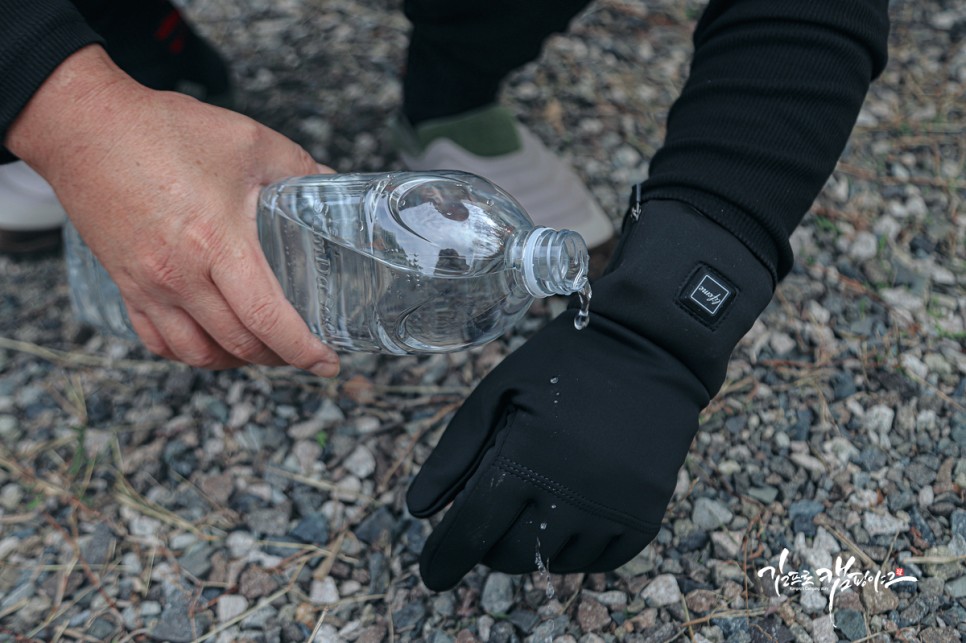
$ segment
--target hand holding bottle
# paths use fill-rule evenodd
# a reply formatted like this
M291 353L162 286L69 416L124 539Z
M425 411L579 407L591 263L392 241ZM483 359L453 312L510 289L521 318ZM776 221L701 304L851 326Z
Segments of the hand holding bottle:
M196 366L218 369L249 363L294 365L324 377L338 373L338 356L312 334L284 296L261 251L256 233L255 214L260 187L280 178L328 171L293 142L245 117L177 94L147 90L118 70L99 46L84 48L63 62L36 94L9 132L6 145L49 180L76 227L120 288L134 329L151 352Z

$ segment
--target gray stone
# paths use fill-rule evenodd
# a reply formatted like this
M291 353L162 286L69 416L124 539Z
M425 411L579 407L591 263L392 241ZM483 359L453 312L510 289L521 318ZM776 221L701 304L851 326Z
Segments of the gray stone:
M322 579L313 581L311 585L309 600L318 605L330 605L336 603L340 598L337 586L335 580L330 575Z
M433 598L432 603L433 612L444 617L451 617L455 612L455 601L452 592L445 592Z
M372 594L378 594L383 593L387 590L390 580L390 575L389 562L386 556L381 552L372 552L369 557L369 563L368 567L370 578L369 592Z
M91 624L87 631L87 635L96 640L100 640L105 641L110 640L112 636L115 632L116 626L112 621L106 618L96 618Z
M288 530L290 515L290 511L288 507L275 507L271 508L256 509L248 513L246 517L246 524L252 532L262 534L266 536L280 536L285 535Z
M706 497L701 497L695 501L691 516L693 524L698 528L707 531L713 531L728 524L732 520L733 516L732 512L720 502Z
M363 542L370 545L376 544L384 539L391 539L392 534L397 525L397 521L388 507L381 507L365 518L355 530L356 537Z
M864 638L867 634L867 629L865 623L863 614L857 610L847 609L835 610L834 618L836 628L840 630L850 641L855 641Z
M944 580L948 580L962 575L963 571L963 563L958 561L949 561L951 562L931 563L924 563L923 566L926 575L938 578ZM940 546L927 549L924 553L925 557L948 558L958 555L950 547L944 546Z
M244 558L252 551L256 549L256 539L250 532L244 531L233 531L227 536L226 543L232 558Z
M35 585L29 581L21 584L7 594L0 602L0 611L5 611L15 605L33 596L35 589Z
M156 601L145 601L140 604L142 618L146 619L157 616L162 613L162 606Z
M748 489L748 495L760 501L765 504L769 504L775 501L777 498L779 491L776 487L770 486L765 486L761 487L752 487Z
M821 502L814 500L797 500L789 505L788 513L791 520L804 519L811 522L815 516L823 511L824 506Z
M948 581L945 586L945 592L952 597L957 599L966 597L966 576L962 576L954 580Z
M811 623L811 634L815 643L837 643L838 637L835 633L832 618L828 615L822 615L813 619Z
M270 594L278 588L278 583L270 572L257 565L249 565L241 574L239 580L239 592L249 600L253 600Z
M691 612L699 614L705 614L717 607L722 600L716 592L705 589L695 589L687 594L686 599L686 605Z
M179 592L170 592L168 598L157 623L148 634L152 639L160 641L169 641L173 643L187 643L195 639L195 631L204 631L196 628L196 624L192 622L190 610L195 607L191 603L190 597L187 593Z
M96 566L104 565L108 560L114 548L116 540L110 527L106 523L99 522L92 533L83 539L80 546L81 554L84 559L89 565Z
M519 643L519 639L516 634L513 625L507 621L499 621L490 627L490 635L486 640L490 643Z
M352 474L361 479L365 479L372 475L376 467L376 463L375 458L370 450L365 445L358 445L346 458L343 462L343 466Z
M955 509L950 516L951 532L953 536L959 536L966 540L966 510L960 509Z
M916 585L920 594L932 597L940 595L943 591L944 585L944 579L936 577L929 577L920 579Z
M826 608L828 604L828 600L819 589L815 588L810 590L801 591L801 604L805 612L809 614L817 614L823 612Z
M196 543L190 546L178 560L178 562L182 569L193 576L198 579L204 579L211 568L211 556L213 552L213 548L205 543Z
M899 604L899 600L895 593L889 588L881 586L877 588L874 584L868 584L861 588L862 602L869 614L873 615L878 614L887 613L897 608Z
M653 571L655 567L651 548L646 548L632 559L616 570L616 573L623 578L631 578L647 574ZM707 543L707 536L703 541Z
M218 622L222 624L226 623L239 616L247 610L248 606L248 600L243 596L235 594L226 594L219 597L217 604L217 612Z
M849 248L848 254L853 260L860 261L864 261L875 257L878 253L878 240L875 234L867 231L861 231L856 234L855 238Z
M244 629L251 629L264 630L277 615L277 610L273 607L269 605L265 605L255 610L250 614L240 621L240 626Z
M788 354L797 347L794 339L786 333L775 332L770 335L769 344L776 355L780 356Z
M581 628L585 632L591 632L599 630L611 622L610 615L606 607L594 600L589 598L585 598L580 602L577 615L577 620Z
M863 514L863 526L870 536L885 535L892 535L909 530L909 526L908 522L895 517L885 512L878 512L868 511Z
M303 542L318 545L323 545L327 543L329 538L329 529L328 520L322 513L313 513L304 517L289 534L291 536Z
M511 576L498 572L493 572L486 578L481 599L481 605L486 613L496 616L506 614L513 604L514 589Z
M930 627L922 630L919 634L919 639L921 643L961 643L963 640L958 632L948 626L946 627ZM946 621L951 624L957 621Z
M869 431L875 434L883 434L887 433L891 430L895 415L895 411L891 407L883 405L876 405L869 409L866 413L863 423L865 428Z
M588 590L584 590L583 595L592 598L601 604L611 608L623 609L627 605L628 601L627 594L619 590L613 590L601 592L593 592Z
M743 536L743 532L737 531L722 530L713 532L710 537L713 547L715 557L726 560L733 560L739 553Z
M424 604L419 600L409 602L400 609L393 613L392 617L394 626L397 632L412 629L417 629L425 618L426 614L426 609Z
M711 619L712 623L721 629L725 639L729 643L733 641L740 641L747 642L751 640L750 631L750 625L748 619L744 617L738 617L736 618L715 618Z
M662 574L654 578L641 592L641 598L645 600L647 604L653 607L661 607L681 602L682 596L676 578L670 574Z
M15 438L17 435L17 430L18 422L16 417L8 414L0 415L0 439L6 439Z
M528 609L515 609L509 615L507 620L525 634L529 634L541 621L540 615L533 611Z

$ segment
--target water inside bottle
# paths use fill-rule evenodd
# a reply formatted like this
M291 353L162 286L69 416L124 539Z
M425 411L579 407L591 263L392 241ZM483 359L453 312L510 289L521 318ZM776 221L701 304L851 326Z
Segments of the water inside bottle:
M588 281L578 293L580 306L574 320L574 325L575 329L580 330L586 328L589 323L589 310L592 293L591 285Z
M387 352L396 354L453 351L484 343L500 336L526 312L532 297L517 286L510 271L497 265L502 261L501 237L505 230L489 221L476 202L467 204L441 190L458 190L461 186L429 182L389 197L377 197L366 205L367 217L359 218L357 200L329 189L323 206L318 191L299 190L283 198L282 207L296 216L259 216L259 232L267 258L288 297L313 332L334 347L357 351Z

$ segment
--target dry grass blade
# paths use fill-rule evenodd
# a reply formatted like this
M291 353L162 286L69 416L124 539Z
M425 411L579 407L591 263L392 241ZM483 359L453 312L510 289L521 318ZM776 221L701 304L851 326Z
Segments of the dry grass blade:
M315 640L321 629L325 619L328 613L328 609L324 608L315 626L310 634L306 640L306 643L313 643Z
M363 501L366 504L377 504L376 499L360 492L355 492L339 488L338 486L330 482L305 476L300 474L294 473L275 467L269 467L269 471L273 473L300 483L309 486L326 491L339 494L345 497Z
M199 643L213 637L253 614L263 607L270 605L271 603L292 591L293 585L289 585L260 600L253 606L242 613L227 621L199 637L193 639L192 643Z
M167 361L156 361L117 359L77 352L65 351L47 348L33 343L4 337L0 337L0 348L32 355L53 363L76 367L94 367L136 369L160 372L167 371L178 368L188 368L187 366Z
M191 532L200 538L209 542L218 540L218 537L207 533L189 521L158 505L149 501L139 494L127 481L124 477L119 475L115 487L114 497L118 502L131 508L145 515L156 519L162 522Z

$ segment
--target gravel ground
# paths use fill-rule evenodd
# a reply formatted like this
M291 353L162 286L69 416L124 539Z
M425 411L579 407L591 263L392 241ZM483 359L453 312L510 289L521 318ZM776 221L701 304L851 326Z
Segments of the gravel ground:
M430 526L406 514L404 489L455 408L480 377L560 309L561 301L539 303L510 337L469 353L408 359L347 354L341 378L325 382L289 369L248 368L213 374L153 359L138 347L90 333L71 320L62 261L0 262L0 640L305 641L695 641L966 641L966 409L964 200L966 196L966 8L960 0L894 1L891 63L873 90L840 165L795 237L797 263L763 316L736 351L725 388L707 410L662 530L652 546L614 574L551 576L552 598L541 574L514 578L478 567L453 591L432 594L419 583L416 560ZM397 105L407 26L395 2L371 0L195 0L186 10L231 59L250 114L285 133L338 170L399 168L383 127ZM570 35L552 38L541 61L517 72L508 82L505 102L550 144L569 155L606 209L619 216L628 185L641 179L661 137L664 117L687 72L696 2L605 0L577 20ZM919 582L836 589L831 620L828 591L802 591L770 582L785 548L784 572L826 568L855 557L851 571L903 575Z

